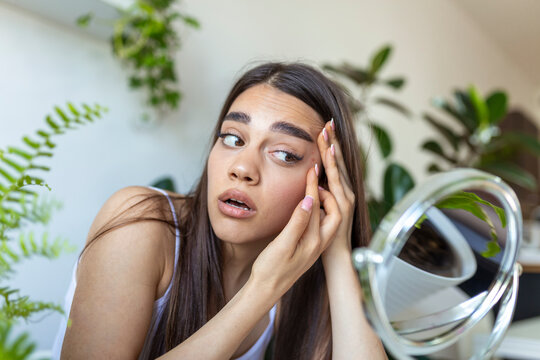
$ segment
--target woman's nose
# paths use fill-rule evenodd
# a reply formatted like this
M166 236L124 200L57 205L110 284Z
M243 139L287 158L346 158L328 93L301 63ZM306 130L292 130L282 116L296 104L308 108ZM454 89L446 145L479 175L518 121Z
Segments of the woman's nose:
M232 164L229 170L229 178L232 180L238 180L247 182L251 185L257 184L260 180L259 171L257 165L257 160L253 158L248 154L243 154L238 156Z

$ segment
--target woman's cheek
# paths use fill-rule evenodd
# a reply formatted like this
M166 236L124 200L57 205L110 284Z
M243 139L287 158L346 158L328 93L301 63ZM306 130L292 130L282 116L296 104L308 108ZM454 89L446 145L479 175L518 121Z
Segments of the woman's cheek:
M273 190L269 194L272 200L272 209L275 215L279 216L279 219L276 219L276 223L278 223L281 229L286 225L296 207L305 195L306 179L305 174L301 176L288 177L286 181L277 183L273 186Z

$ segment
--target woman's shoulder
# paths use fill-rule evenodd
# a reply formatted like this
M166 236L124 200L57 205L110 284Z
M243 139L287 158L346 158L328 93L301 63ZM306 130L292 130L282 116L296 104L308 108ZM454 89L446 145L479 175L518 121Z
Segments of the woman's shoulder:
M149 187L133 185L122 188L113 193L104 203L96 215L88 233L87 243L95 237L109 224L114 221L119 223L126 222L142 217L148 218L149 217L163 219L172 221L170 206L163 195L154 189ZM169 191L164 190L173 202L176 213L177 207L181 206L181 199L182 195ZM140 222L140 227L155 230L163 230L164 226L155 226L157 222L148 221ZM147 201L152 197L161 200L157 202ZM132 224L138 224L134 220Z
M142 186L127 186L116 191L106 200L96 215L88 233L86 244L87 248L80 260L87 256L86 266L90 266L116 263L115 270L119 270L117 266L123 265L125 269L129 269L133 266L138 266L138 272L142 272L152 276L154 282L159 283L161 288L162 279L174 260L175 238L167 225L159 221L138 221L142 218L157 218L172 221L170 208L167 201L158 203L144 200L157 193L156 199L166 198L154 189ZM178 194L168 192L173 196ZM162 209L165 205L169 209Z

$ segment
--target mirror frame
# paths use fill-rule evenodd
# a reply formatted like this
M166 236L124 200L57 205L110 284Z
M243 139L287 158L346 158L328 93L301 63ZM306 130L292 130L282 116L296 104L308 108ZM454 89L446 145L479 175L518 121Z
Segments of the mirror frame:
M519 202L513 190L498 177L475 169L457 169L431 176L422 184L414 188L397 204L389 212L381 222L368 247L355 249L352 255L354 265L358 271L363 293L364 310L370 322L390 352L400 359L410 359L409 355L424 355L436 352L453 344L484 317L502 297L500 309L486 348L472 357L477 358L488 358L500 343L512 318L515 305L520 270L516 260L522 237L522 217ZM439 334L423 340L411 340L397 334L386 313L377 278L385 276L393 257L398 255L410 235L414 231L416 223L427 210L446 197L462 190L476 188L494 195L499 201L506 214L506 242L500 266L487 293L474 311L458 324Z

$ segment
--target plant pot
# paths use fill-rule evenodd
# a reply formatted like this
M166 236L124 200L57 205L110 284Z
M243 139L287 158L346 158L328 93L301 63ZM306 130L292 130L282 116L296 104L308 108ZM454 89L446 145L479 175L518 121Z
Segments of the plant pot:
M453 274L449 276L435 274L421 269L395 256L389 265L389 269L377 279L382 286L382 296L389 319L394 320L403 317L409 307L437 292L449 287L458 285L472 277L476 271L477 264L473 253L467 241L451 221L437 208L431 207L426 213L429 223L449 246L455 259L454 264Z

